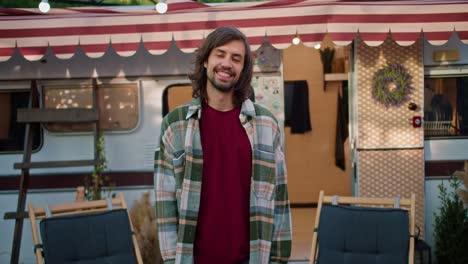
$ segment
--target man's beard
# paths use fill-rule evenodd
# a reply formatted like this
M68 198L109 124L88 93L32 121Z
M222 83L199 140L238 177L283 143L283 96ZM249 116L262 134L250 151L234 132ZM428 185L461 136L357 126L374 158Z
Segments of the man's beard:
M222 69L220 68L222 67L216 67L214 70L213 74L210 76L209 74L207 77L208 80L215 89L221 92L226 93L230 92L234 88L237 83L238 79L234 79L230 82L229 83L225 83L217 82L214 76L215 76L216 72Z

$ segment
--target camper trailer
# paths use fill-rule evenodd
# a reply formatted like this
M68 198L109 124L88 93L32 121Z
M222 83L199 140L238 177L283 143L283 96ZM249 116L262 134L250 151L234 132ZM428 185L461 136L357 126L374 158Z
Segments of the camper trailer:
M428 3L401 1L391 3L349 2L322 2L307 0L232 4L209 6L193 2L170 1L167 14L158 14L151 8L54 9L48 14L41 14L36 10L3 10L0 19L0 211L0 263L8 263L17 250L19 263L34 263L33 245L29 223L25 220L18 241L17 220L22 215L18 210L20 203L52 204L75 200L77 186L84 186L86 177L94 172L97 158L101 153L105 158L104 175L109 177L109 188L103 188L107 194L123 190L130 208L143 192L154 194L154 153L158 146L161 121L168 111L191 100L191 84L189 79L194 53L204 36L220 25L238 26L247 36L255 56L253 87L255 101L269 108L280 121L284 134L293 227L293 246L292 261L309 261L314 212L320 190L339 195L390 197L407 197L416 193L416 221L426 242L434 247L433 230L434 214L439 208L438 185L443 182L468 159L468 92L468 4L460 1L432 1ZM399 68L399 74L411 79L401 92L404 98L393 103L374 95L375 89L385 89L387 82L380 85L373 80ZM334 60L327 62L322 59L327 47L334 50ZM323 67L331 62L331 73ZM299 45L291 44L294 38L299 38ZM32 146L28 154L28 138Z

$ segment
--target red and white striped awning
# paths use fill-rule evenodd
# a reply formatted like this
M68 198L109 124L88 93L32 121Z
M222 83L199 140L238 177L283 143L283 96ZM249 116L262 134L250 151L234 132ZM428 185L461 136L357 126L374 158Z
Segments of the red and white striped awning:
M253 51L264 42L266 36L275 47L282 49L291 45L291 40L297 33L304 44L311 47L321 42L327 33L337 45L346 45L352 42L357 34L370 46L380 45L389 35L400 45L411 45L422 35L432 44L437 45L443 44L455 33L462 42L468 43L468 1L432 1L360 2L325 2L314 0L285 0L266 2L226 4L211 6L189 1L170 1L167 14L158 14L154 9L90 8L53 9L49 14L40 14L37 9L12 9L0 8L0 61L6 61L13 55L16 48L27 60L37 60L43 57L49 47L57 57L64 59L70 58L80 48L91 58L101 57L111 46L120 56L131 56L142 44L151 54L160 54L166 52L173 40L183 52L193 52L206 35L216 27L227 25L239 27L248 37Z

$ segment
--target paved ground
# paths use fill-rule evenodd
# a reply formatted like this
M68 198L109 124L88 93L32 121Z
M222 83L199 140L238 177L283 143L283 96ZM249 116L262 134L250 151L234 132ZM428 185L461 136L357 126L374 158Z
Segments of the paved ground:
M292 228L293 232L292 237L292 251L290 259L290 263L295 263L300 264L308 262L310 255L315 218L315 214L316 210L315 208L291 208Z

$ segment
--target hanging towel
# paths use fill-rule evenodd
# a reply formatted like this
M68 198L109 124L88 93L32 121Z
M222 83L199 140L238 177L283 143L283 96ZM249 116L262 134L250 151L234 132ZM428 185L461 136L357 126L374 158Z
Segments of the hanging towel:
M299 81L295 81L293 91L291 109L291 133L304 133L312 130L311 123L310 119L309 106L308 85L306 80Z
M335 165L344 171L346 169L345 160L344 142L345 142L348 136L348 109L347 82L343 82L343 96L338 93L337 112L336 128L335 153Z

